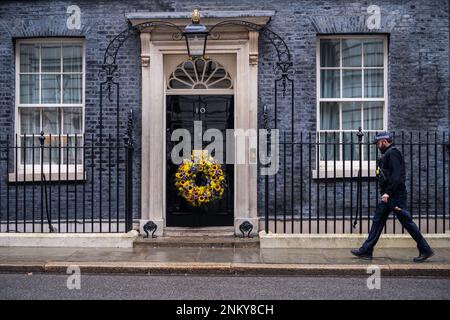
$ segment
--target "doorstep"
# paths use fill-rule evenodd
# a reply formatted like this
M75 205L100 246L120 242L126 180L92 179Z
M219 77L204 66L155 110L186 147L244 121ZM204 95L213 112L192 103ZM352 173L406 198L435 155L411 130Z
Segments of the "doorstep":
M192 227L191 228L187 227L168 227L164 228L163 235L165 237L230 237L234 236L234 227Z
M134 243L134 247L175 248L189 247L194 248L259 248L259 237L247 238L241 238L233 236L166 236L155 238L144 238L140 235Z

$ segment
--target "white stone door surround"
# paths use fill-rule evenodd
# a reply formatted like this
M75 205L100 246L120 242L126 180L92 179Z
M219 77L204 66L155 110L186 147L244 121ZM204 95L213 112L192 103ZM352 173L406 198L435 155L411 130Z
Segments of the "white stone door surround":
M164 70L164 59L170 55L186 54L186 45L184 40L173 40L169 30L160 31L156 29L151 30L141 30L140 39L141 43L142 87L142 140L141 211L140 229L149 219L158 225L156 235L162 235L165 227L165 206L166 124L165 91L167 70ZM225 55L233 57L235 68L234 91L234 115L235 129L257 129L258 75L258 32L235 26L220 30L220 38L216 40L208 40L206 55ZM253 233L258 233L257 200L257 150L253 149L247 151L245 164L235 164L234 207L234 225L235 233L239 234L239 225L244 221L249 220L254 226ZM241 12L202 12L202 23L208 26L227 19L236 19L249 21L262 25L266 25L275 12L271 11L257 11L246 13ZM191 13L139 13L127 14L128 19L134 24L157 20L163 20L173 22L182 28L190 22Z

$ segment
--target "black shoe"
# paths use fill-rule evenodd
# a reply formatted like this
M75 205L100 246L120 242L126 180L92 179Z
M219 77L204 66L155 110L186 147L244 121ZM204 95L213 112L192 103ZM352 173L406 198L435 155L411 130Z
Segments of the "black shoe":
M369 253L365 252L360 249L352 249L351 252L353 255L359 258L366 260L371 260L373 258L371 253Z
M429 258L433 256L434 256L435 253L431 250L431 251L424 253L420 253L420 255L419 256L414 258L413 260L414 262L419 263L423 262Z

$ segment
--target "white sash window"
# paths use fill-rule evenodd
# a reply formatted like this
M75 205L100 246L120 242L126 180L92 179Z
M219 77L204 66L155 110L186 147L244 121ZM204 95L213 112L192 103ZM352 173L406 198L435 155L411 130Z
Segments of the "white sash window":
M364 143L368 139L372 139L376 131L386 130L387 124L387 42L386 36L322 36L318 38L317 55L317 120L318 136L321 143L328 142L327 151L324 144L319 149L320 154L321 166L333 166L334 159L339 162L339 169L343 166L342 162L350 161L353 155L353 162L359 162L359 150L357 134L359 127L366 133ZM371 162L376 160L375 147L368 150L363 145L362 152L363 167L372 166ZM351 141L354 143L352 151Z
M19 168L35 165L38 171L42 163L46 172L50 166L60 166L62 171L73 170L82 163L82 151L84 127L84 82L85 70L83 41L75 39L28 39L17 41L16 48L16 132L20 151L18 157ZM42 130L45 136L45 146L52 146L52 152L47 147L42 157L38 148L34 148L34 153L32 146L39 147L39 135ZM75 143L80 147L75 151ZM78 156L75 162L75 152Z

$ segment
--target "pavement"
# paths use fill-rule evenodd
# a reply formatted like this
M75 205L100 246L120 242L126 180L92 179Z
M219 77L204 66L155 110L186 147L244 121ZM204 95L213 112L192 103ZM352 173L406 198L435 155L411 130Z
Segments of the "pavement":
M435 250L436 255L426 262L421 264L413 263L412 259L418 254L416 249L394 248L374 250L374 260L368 261L352 257L348 249L261 249L255 246L223 247L180 247L138 246L130 249L80 248L52 248L0 247L0 273L10 272L27 273L33 272L44 273L66 273L68 266L77 266L85 273L167 274L224 275L269 275L324 276L367 276L368 267L374 265L380 268L381 274L385 276L415 276L450 277L450 248L439 248Z

